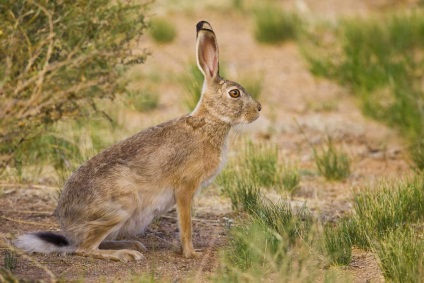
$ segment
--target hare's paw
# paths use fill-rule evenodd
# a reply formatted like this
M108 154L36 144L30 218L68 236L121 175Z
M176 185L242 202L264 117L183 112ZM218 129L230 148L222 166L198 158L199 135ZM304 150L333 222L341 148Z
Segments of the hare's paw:
M76 254L81 256L90 257L107 260L120 261L125 262L142 260L145 257L139 252L134 250L126 249L121 249L119 250L78 250L77 249Z
M122 241L105 241L100 244L99 249L108 250L114 250L127 249L139 251L145 251L147 250L145 246L139 241L133 240L124 240Z
M130 245L132 245L134 250L141 251L147 251L147 249L140 241L132 240L133 241L128 241Z
M183 251L183 257L188 258L196 258L200 256L202 254L194 249L186 249L184 250Z
M118 260L124 262L135 261L139 261L143 259L144 259L144 257L140 252L133 250L123 249L125 250L119 250L115 251L117 256L120 259Z

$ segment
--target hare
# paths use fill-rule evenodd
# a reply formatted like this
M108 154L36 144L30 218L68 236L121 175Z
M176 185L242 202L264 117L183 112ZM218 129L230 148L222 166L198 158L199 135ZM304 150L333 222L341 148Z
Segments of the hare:
M64 236L50 232L36 232L19 236L15 243L20 248L29 252L49 253L53 252L74 254L104 259L126 261L142 259L145 248L140 241L114 241L118 237L131 237L143 232L153 219L176 205L177 209L182 253L184 257L191 258L197 255L192 242L191 207L193 196L197 190L211 182L221 169L225 161L227 142L230 129L234 125L252 122L258 118L261 110L261 104L252 98L246 90L238 83L221 78L219 74L218 49L217 40L210 24L203 20L196 25L197 33L196 53L198 66L204 76L204 83L200 100L193 112L176 119L146 129L108 148L89 160L72 174L65 184L55 213L60 222Z

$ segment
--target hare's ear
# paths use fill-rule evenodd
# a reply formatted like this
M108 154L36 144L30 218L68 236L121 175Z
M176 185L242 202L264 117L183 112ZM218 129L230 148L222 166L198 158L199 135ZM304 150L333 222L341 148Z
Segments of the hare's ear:
M210 24L205 21L201 21L196 25L197 33L197 43L196 47L197 63L199 68L202 72L206 79L209 79L217 77L219 73L218 50L217 40Z

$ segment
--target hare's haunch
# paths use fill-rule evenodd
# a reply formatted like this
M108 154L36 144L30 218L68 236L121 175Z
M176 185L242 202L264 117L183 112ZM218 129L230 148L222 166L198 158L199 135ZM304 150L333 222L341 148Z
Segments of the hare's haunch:
M53 252L70 253L99 258L125 261L142 259L143 244L137 241L113 241L117 237L133 236L142 232L151 222L153 218L167 211L176 204L177 208L183 256L188 258L196 255L192 242L191 205L194 194L199 188L208 184L219 172L225 162L227 137L232 126L239 124L252 122L258 118L261 105L251 97L243 87L219 76L218 47L216 37L209 22L202 21L197 24L197 40L196 49L197 63L204 76L204 85L200 101L192 113L144 130L110 147L89 160L75 171L65 184L55 212L60 222L63 235L46 232L39 232L22 235L16 241L17 246L29 252L49 253Z

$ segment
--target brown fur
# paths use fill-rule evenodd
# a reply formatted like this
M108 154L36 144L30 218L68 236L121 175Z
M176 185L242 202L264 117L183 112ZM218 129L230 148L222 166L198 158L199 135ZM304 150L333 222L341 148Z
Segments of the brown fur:
M192 242L191 207L193 196L198 188L207 184L218 172L225 158L226 143L229 131L234 124L249 123L258 118L261 106L239 84L222 79L218 73L218 48L215 36L208 22L201 22L197 25L198 31L197 46L198 64L205 77L205 82L201 100L193 113L144 130L109 148L89 160L75 171L66 183L60 198L56 212L65 236L77 254L99 258L128 261L141 259L144 247L139 241L126 241L122 242L110 241L119 236L130 236L140 233L151 221L155 216L159 215L176 204L178 213L182 251L184 256L188 258L196 255ZM238 88L242 96L237 99L229 97L228 90Z

